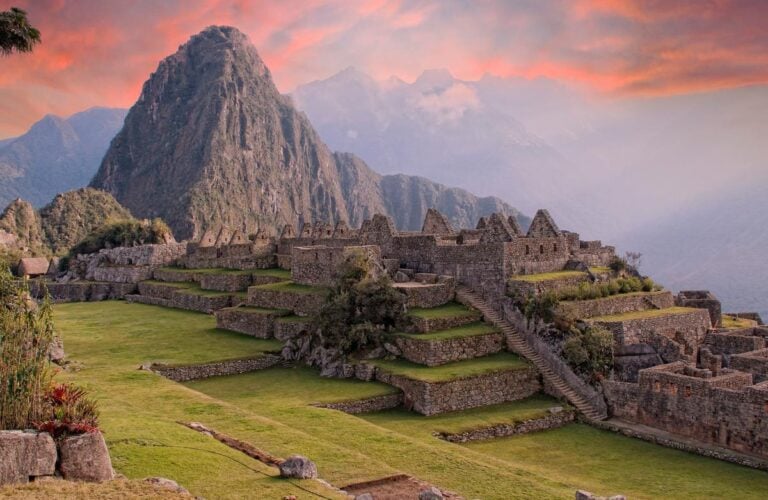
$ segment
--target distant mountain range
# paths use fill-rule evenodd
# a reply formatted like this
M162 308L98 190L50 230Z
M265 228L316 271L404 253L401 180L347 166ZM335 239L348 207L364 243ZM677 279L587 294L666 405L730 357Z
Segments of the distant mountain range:
M269 71L245 35L232 27L211 27L194 36L174 54L163 60L144 86L140 98L127 115L124 126L112 142L90 186L108 191L137 217L163 217L178 238L194 238L207 229L222 225L251 231L266 226L276 229L287 223L344 220L356 227L377 212L390 214L401 229L419 229L428 207L440 207L457 226L473 225L480 216L496 211L519 215L515 209L496 198L478 198L463 190L447 188L421 177L380 176L353 154L334 153L323 143L305 115L295 109L290 99L278 93Z
M87 185L98 167L108 147L110 141L122 126L127 110L112 108L92 108L65 119L49 114L33 125L28 132L19 137L0 141L0 207L4 207L13 200L20 197L39 207L51 201L56 194Z

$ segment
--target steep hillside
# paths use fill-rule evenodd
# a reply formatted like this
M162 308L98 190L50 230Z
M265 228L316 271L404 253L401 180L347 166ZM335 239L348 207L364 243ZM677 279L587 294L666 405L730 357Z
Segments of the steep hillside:
M57 195L52 202L41 209L39 213L43 237L46 246L51 249L54 254L63 254L97 228L108 222L133 219L129 211L123 207L108 193L90 188L85 188Z
M361 161L348 155L334 155L320 139L305 115L295 110L290 99L279 94L266 67L245 35L232 27L210 27L192 38L173 55L163 60L144 86L140 98L127 115L124 127L113 141L91 185L111 193L138 217L163 217L180 239L196 236L208 227L221 224L253 230L260 225L276 227L283 224L315 220L345 220L354 226L375 212L386 209L400 227L411 228L412 209L423 206L422 199L404 206L391 204L385 196L382 180ZM461 196L471 207L472 214L481 213L480 202L466 192ZM442 186L431 185L426 191L438 192L447 190ZM467 225L475 222L465 219L454 219L456 223ZM497 202L496 206L517 214L512 208Z
M82 240L95 229L109 222L120 220L134 220L129 211L124 208L108 193L90 188L85 188L64 193L56 196L53 201L38 211L27 201L16 199L5 209L0 217L0 230L15 236L15 238L0 238L9 242L6 249L17 250L27 254L64 254L73 246Z
M22 198L39 207L50 200L58 193L87 185L96 170L111 140L122 124L126 111L121 109L93 108L64 119L53 115L48 115L33 125L27 133L19 137L0 142L0 206L4 206L17 198Z

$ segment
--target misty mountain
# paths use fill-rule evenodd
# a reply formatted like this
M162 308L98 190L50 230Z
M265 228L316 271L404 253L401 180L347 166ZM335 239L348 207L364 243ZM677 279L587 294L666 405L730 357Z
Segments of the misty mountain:
M377 212L390 214L401 229L418 229L427 209L434 205L446 209L446 214L457 226L473 225L480 216L495 211L519 214L499 199L479 199L465 191L447 188L423 178L389 178L380 176L354 155L334 153L324 144L306 116L295 109L291 99L278 93L269 70L245 35L232 27L210 27L194 36L175 53L163 60L145 84L138 100L127 115L124 126L112 142L90 186L108 191L137 217L162 217L180 238L194 238L208 228L222 225L254 231L256 227L274 227L305 221L346 221L355 227Z
M92 108L65 119L52 115L47 115L32 126L28 132L19 137L0 141L0 206L5 206L13 200L20 197L39 207L49 202L56 194L87 185L98 167L110 141L121 127L126 113L124 109L106 108Z

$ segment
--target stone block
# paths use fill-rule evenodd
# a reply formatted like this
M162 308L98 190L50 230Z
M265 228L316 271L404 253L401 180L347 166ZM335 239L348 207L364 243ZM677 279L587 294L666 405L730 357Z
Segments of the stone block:
M65 437L59 442L60 460L60 471L65 479L74 481L99 482L110 480L114 478L114 473L108 449L102 434L98 432L91 432L83 434Z
M41 476L54 475L56 466L57 456L56 446L51 436L45 433L18 431L0 431L0 485L18 483L26 483L31 478Z

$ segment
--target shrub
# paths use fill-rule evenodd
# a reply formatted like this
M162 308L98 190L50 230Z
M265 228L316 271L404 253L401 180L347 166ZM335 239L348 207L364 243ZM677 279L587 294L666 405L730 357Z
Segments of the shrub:
M51 375L48 360L48 354L53 338L52 310L48 297L40 307L30 298L26 282L15 280L7 269L1 269L0 274L0 429L20 429L29 428L33 422L39 421L46 413L47 403L45 399L45 391L50 383Z
M608 266L613 272L618 273L627 270L627 261L617 256L615 256L611 261Z
M559 301L557 296L553 293L546 293L539 296L530 295L524 303L522 308L524 314L528 320L535 318L539 318L548 323L553 322L556 316L555 312Z
M50 433L55 437L71 434L82 434L88 432L95 432L98 428L98 410L95 401L87 397L86 391L79 387L65 383L61 384L51 385L46 394L47 413L42 421L36 423L36 429Z
M308 333L310 348L306 350L307 355L319 347L336 350L343 357L356 352L375 349L383 345L385 334L405 326L407 319L405 312L406 297L391 286L390 278L362 251L348 256L340 267L336 283L326 302L312 320ZM319 364L320 360L310 355L309 364Z
M618 294L629 293L644 291L649 292L660 288L649 278L640 279L635 277L628 278L617 278L604 283L590 283L584 282L575 287L567 287L560 290L556 295L556 299L565 301L572 300L587 300L607 297Z
M164 243L173 238L170 228L159 218L151 221L145 220L141 221L131 220L115 222L107 224L94 231L72 248L66 256L67 261L78 254L87 254L94 253L102 249L143 244Z
M563 356L574 370L587 376L594 380L607 375L613 366L613 336L611 332L605 329L593 326L585 326L578 329L572 329L572 334L563 345Z

